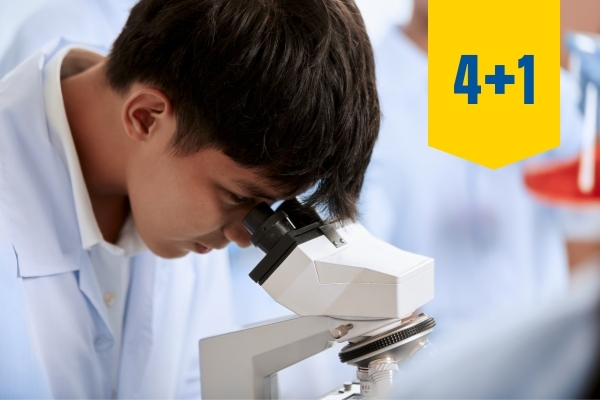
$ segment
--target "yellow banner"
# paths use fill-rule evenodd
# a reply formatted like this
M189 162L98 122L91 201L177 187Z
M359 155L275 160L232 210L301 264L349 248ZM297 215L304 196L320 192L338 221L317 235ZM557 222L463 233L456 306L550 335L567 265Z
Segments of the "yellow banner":
M560 0L429 0L429 146L490 168L496 169L559 146L560 138Z

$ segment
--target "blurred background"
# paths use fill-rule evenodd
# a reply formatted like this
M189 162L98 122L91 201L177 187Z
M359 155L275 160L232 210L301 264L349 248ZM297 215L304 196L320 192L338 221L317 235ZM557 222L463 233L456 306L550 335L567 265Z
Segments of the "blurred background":
M383 120L380 138L366 181L361 206L363 223L377 236L403 249L433 257L436 261L436 300L424 308L439 322L435 335L450 348L459 327L502 313L536 309L536 315L549 315L545 306L556 302L568 304L580 266L599 265L596 255L600 249L600 194L600 183L588 194L565 199L561 192L563 186L550 171L565 171L572 193L576 186L579 155L586 145L582 140L584 109L582 98L588 83L600 85L588 71L600 70L600 53L595 35L600 32L600 0L563 0L561 40L561 148L493 172L427 147L427 0L355 0L361 11L375 51ZM0 77L37 48L54 37L59 25L69 35L80 37L107 49L127 17L127 11L136 1L48 0L0 0ZM236 324L241 326L291 314L277 303L247 276L263 255L255 249L243 250L230 246L231 270ZM281 372L280 377L283 398L313 398L354 377L354 369L337 362L338 345L330 350ZM589 42L579 40L568 46L568 33L585 32ZM552 167L529 172L530 161ZM572 364L555 368L561 376L574 369ZM90 23L68 24L84 16ZM593 308L597 299L588 296L586 304ZM571 309L565 306L563 317L568 320ZM576 47L582 43L592 43L591 47ZM555 326L546 318L543 326ZM485 348L491 356L499 351ZM504 326L503 332L510 336L511 330ZM473 397L485 397L482 391ZM539 392L552 397L553 392ZM448 361L449 371L455 365ZM440 391L431 395L440 398Z
M405 22L410 16L412 8L412 0L360 0L355 2L357 3L365 20L370 35L374 43L381 40L386 31L391 25ZM0 0L0 48L0 54L4 53L12 40L17 29L25 18L47 3L54 0L23 0L19 1L9 0ZM130 5L136 2L125 0L122 3ZM89 1L87 0L80 0L83 2Z

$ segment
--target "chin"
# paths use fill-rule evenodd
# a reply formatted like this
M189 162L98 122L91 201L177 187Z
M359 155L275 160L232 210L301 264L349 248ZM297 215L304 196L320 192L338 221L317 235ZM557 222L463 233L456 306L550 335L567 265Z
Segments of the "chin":
M157 256L165 259L169 259L180 258L186 256L190 251L185 249L174 247L164 246L153 244L155 245L147 244L149 250Z

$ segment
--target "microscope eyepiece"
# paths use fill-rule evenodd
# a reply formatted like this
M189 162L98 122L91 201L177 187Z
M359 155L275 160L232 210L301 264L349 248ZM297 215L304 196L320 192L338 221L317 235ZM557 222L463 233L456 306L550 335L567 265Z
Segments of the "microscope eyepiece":
M250 211L243 221L243 224L252 235L251 240L252 244L266 253L273 248L284 235L295 228L284 211L279 210L275 212L265 203L261 203Z
M284 201L275 211L265 203L260 203L247 214L243 220L243 225L251 234L251 243L266 254L254 269L249 274L254 281L262 285L281 264L294 249L298 245L314 239L326 233L321 229L323 223L318 214L311 207L301 204L297 199Z
M275 213L266 203L262 202L253 208L245 217L242 222L244 226L250 233L250 234L254 235L255 233L265 221Z

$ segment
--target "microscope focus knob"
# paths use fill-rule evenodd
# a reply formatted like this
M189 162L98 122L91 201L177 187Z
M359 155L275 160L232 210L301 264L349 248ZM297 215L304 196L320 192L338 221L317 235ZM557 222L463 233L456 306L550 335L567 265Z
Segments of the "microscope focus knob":
M391 330L361 341L349 344L340 350L339 357L341 362L361 366L360 364L365 366L371 361L382 357L385 353L430 333L435 326L435 320L422 313L416 318L398 327Z

